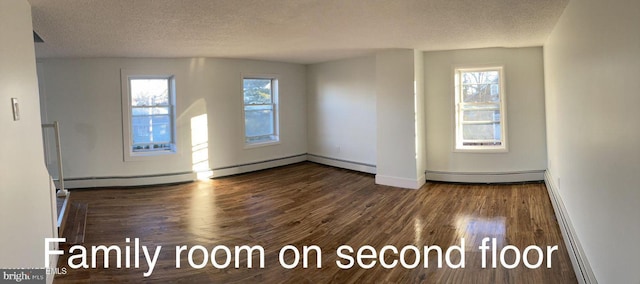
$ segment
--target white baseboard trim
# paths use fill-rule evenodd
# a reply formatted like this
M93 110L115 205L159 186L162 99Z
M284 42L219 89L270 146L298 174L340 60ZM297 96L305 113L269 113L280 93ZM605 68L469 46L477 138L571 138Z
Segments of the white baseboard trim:
M313 162L330 166L352 170L362 172L373 174L376 174L376 166L368 164L340 159L328 157L312 154L307 154L307 160Z
M597 284L597 281L580 243L576 234L568 213L556 186L552 174L547 170L544 175L544 179L556 217L558 223L575 273L579 283L582 284Z
M239 174L251 172L276 167L283 166L296 163L303 162L307 160L307 153L298 155L269 160L237 165L213 169L211 177L214 178Z
M453 172L427 171L426 175L426 179L436 181L451 182L474 183L503 183L516 182L539 181L544 180L544 170L536 170L532 171L511 172L499 173L475 173Z
M184 172L182 173L174 173L140 176L125 176L103 177L73 178L65 179L64 182L66 188L84 188L107 187L117 187L140 186L177 183L188 182L194 181L196 178L195 173L191 172Z
M57 213L57 205L56 188L53 179L49 176L49 190L51 202L52 231L49 237L54 238L59 238L59 227L63 218L59 218L59 215L62 216L63 212ZM58 255L52 254L54 255L49 255L49 261L51 268L57 267ZM46 283L50 284L53 283L54 277L55 275L48 273L46 275ZM54 244L49 244L49 249L58 249L58 244L56 243ZM63 210L65 210L69 197L68 194L64 201Z
M375 179L375 183L377 184L390 186L411 189L419 189L426 183L424 176L414 180L414 179L396 177L380 175L381 174L376 174Z

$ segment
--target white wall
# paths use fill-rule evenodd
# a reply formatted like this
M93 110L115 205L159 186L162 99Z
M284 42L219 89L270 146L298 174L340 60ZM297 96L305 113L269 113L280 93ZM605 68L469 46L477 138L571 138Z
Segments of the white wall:
M123 177L178 173L192 170L193 162L191 145L192 132L208 131L208 156L210 168L218 169L307 153L305 65L243 60L201 58L181 59L138 59L104 58L99 59L40 59L38 65L45 108L46 121L59 121L61 125L63 159L65 176L69 178L110 177ZM176 75L177 131L178 154L164 156L147 161L123 162L120 68L139 70L165 70ZM280 144L258 148L244 149L242 104L242 74L260 74L277 75L279 79L279 94ZM191 130L191 119L207 113L207 128Z
M426 141L428 178L439 180L488 182L493 181L511 181L499 179L509 178L505 173L512 173L515 180L542 179L542 174L546 166L545 127L543 66L542 48L538 47L509 49L499 48L429 52L424 53L426 105ZM504 65L506 93L508 153L474 153L454 152L455 131L454 106L454 67L488 65ZM491 176L494 172L501 175Z
M638 283L640 276L640 246L636 243L640 238L640 114L640 81L638 77L640 73L640 1L608 1L584 0L570 2L544 47L549 173L562 199L579 240L596 277L599 283Z
M376 67L375 55L310 65L307 68L308 124L307 130L308 136L308 154L334 159L333 164L341 161L348 162L355 162L342 166L356 169L361 166L368 165L375 173L376 157ZM311 155L310 159L316 158Z
M44 164L43 146L41 133L37 76L32 31L31 8L26 0L18 1L0 1L0 37L3 41L0 45L0 106L0 127L3 137L0 141L0 224L2 231L0 238L0 268L32 268L44 267L44 238L55 236L52 209L52 190L49 183L49 177ZM11 105L11 98L19 98L20 120L14 122Z

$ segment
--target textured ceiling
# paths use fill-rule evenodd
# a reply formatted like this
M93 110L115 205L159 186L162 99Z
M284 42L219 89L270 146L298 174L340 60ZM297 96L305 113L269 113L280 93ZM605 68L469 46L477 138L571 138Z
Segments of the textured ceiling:
M513 47L542 45L558 19L569 0L315 0L54 0L29 0L33 8L34 29L46 42L36 44L36 53L39 58L48 57L217 57L257 59L301 63L314 63L360 55L387 48L409 48L423 50L442 50L493 47Z

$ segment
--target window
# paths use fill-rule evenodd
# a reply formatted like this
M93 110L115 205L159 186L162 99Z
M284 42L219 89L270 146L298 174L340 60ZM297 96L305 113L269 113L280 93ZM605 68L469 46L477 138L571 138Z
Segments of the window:
M270 144L278 141L277 91L277 78L244 77L243 80L244 121L245 139L245 145L257 145Z
M491 67L489 68L455 69L455 76L456 133L456 150L501 151L507 151L506 142L505 111L504 100L505 102L503 67Z
M170 75L130 75L123 71L123 120L125 124L124 130L125 146L125 159L137 156L150 156L162 154L175 153L175 98L174 77Z

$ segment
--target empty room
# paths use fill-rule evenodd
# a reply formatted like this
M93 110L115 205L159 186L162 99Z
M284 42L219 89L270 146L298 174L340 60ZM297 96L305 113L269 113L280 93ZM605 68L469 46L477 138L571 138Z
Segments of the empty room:
M0 266L2 283L262 283L640 283L640 111L640 1L553 0L409 0L387 1L335 0L109 0L1 0L0 5L0 183L1 241Z

